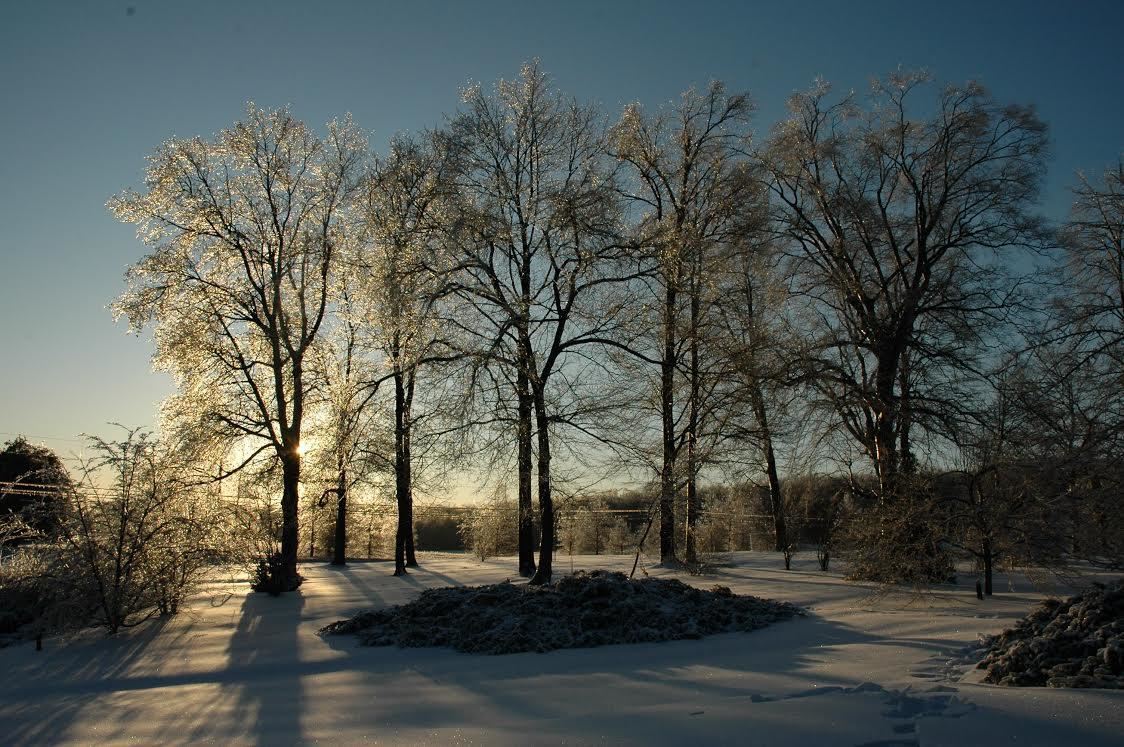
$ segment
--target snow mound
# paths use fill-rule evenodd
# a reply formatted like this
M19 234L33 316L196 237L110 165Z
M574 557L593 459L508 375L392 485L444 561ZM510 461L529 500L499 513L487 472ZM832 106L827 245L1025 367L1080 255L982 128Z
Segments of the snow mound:
M988 671L983 681L1002 685L1124 689L1124 579L1107 585L1097 584L1080 594L1065 600L1047 600L1014 627L986 641L988 653L977 667Z
M717 633L750 631L805 613L792 604L736 594L721 585L705 591L673 579L629 580L623 573L595 570L564 577L552 585L535 586L504 583L472 587L456 587L424 590L417 600L401 606L365 612L322 628L321 634L356 634L365 646L448 647L467 653L501 654L696 638Z

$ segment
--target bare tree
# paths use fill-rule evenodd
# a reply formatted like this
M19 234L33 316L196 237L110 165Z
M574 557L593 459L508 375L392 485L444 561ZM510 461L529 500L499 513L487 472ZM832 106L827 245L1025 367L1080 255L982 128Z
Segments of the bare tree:
M386 457L390 450L384 436L380 416L384 403L378 396L386 376L371 380L364 376L370 364L363 313L357 310L347 283L355 284L354 275L343 281L340 294L334 303L335 322L315 351L314 370L318 385L318 437L312 457L312 466L334 484L315 497L318 507L323 508L331 502L335 504L332 565L346 565L349 499L354 489L361 486L372 486L379 476L393 470L393 460Z
M1017 413L1017 429L1009 426L1007 439L1040 500L1053 509L1049 520L1062 539L1057 543L1072 557L1112 567L1124 567L1124 517L1119 508L1119 496L1124 483L1124 471L1121 467L1124 450L1124 401L1120 396L1120 381L1106 374L1104 367L1093 360L1075 368L1072 348L1065 345L1036 348L1033 358L1014 374L1008 376L1004 393L1008 408Z
M1015 563L1021 561L1041 566L1056 564L1064 551L1064 530L1054 514L1062 496L1043 479L1041 452L1037 453L1031 433L1035 415L1025 406L1036 399L1027 389L1028 385L1036 387L1025 375L1025 369L1016 369L997 375L998 382L993 391L981 394L980 412L973 427L963 429L960 450L962 469L936 476L936 492L947 506L946 515L950 524L948 542L976 559L983 572L983 593L992 595L994 571L998 562ZM1051 444L1048 449L1053 457L1059 444Z
M389 370L385 375L373 377L372 387L387 379L394 386L394 470L398 525L395 554L395 575L403 575L408 567L417 567L413 534L413 517L415 401L421 367L458 358L440 324L439 304L443 298L449 261L447 250L456 215L450 170L444 139L433 134L417 140L396 136L386 157L378 159L363 186L360 215L365 239L353 263L359 272L370 333Z
M458 187L465 204L464 246L454 294L473 306L472 317L452 320L474 344L496 405L502 413L505 399L516 399L519 476L520 572L530 571L525 553L530 537L530 465L533 427L541 533L539 561L531 582L546 583L551 580L555 522L552 496L551 429L567 420L561 401L572 396L576 383L567 366L580 358L580 349L607 337L621 311L605 288L625 281L631 273L621 264L626 255L616 240L618 222L612 173L604 157L602 133L596 112L556 93L537 64L529 64L515 81L499 81L492 96L474 87L464 93L466 108L452 120L449 129L459 166Z
M501 484L496 486L492 493L484 503L476 505L463 515L458 524L458 533L467 548L482 561L490 557L511 552L514 548L517 540L514 520L517 514L517 506L507 499L507 487Z
M940 90L931 115L917 119L911 102L928 77L904 72L875 83L870 107L864 111L850 95L835 103L828 103L829 88L823 83L789 101L792 117L776 129L761 157L769 176L777 231L789 248L797 293L806 303L806 319L817 332L811 370L823 398L871 461L878 478L878 498L885 503L897 493L899 474L913 469L916 430L949 431L959 413L952 372L978 372L988 337L1019 303L1018 285L1005 277L997 251L1038 247L1042 234L1031 212L1040 184L1047 144L1046 128L1030 107L999 104L977 83Z
M116 314L127 316L134 330L154 324L157 367L174 375L179 390L165 411L176 426L234 443L251 443L249 456L232 468L238 470L266 451L281 463L283 477L281 563L284 590L297 588L298 497L301 467L301 440L312 382L306 376L306 361L328 318L330 293L341 247L348 237L341 216L359 176L366 142L349 120L331 123L323 140L285 110L263 111L250 104L245 118L210 142L200 138L166 141L149 160L144 193L126 191L110 201L109 208L123 221L134 223L151 252L128 271L129 290L115 303Z
M1061 292L1056 296L1053 310L1054 328L1044 336L1048 343L1036 358L1050 385L1039 397L1050 404L1044 411L1055 413L1057 426L1070 426L1062 451L1071 455L1067 493L1074 503L1084 504L1085 542L1075 541L1074 547L1083 556L1118 567L1124 564L1124 518L1118 504L1124 474L1120 467L1124 453L1124 407L1120 393L1124 378L1124 159L1105 171L1100 184L1080 176L1071 216L1061 233L1065 262L1061 275ZM1066 447L1076 444L1082 448L1076 454Z
M718 319L713 333L717 338L715 345L726 364L724 374L726 419L724 431L730 439L750 446L752 455L748 461L752 470L764 475L768 491L768 507L773 517L774 549L783 551L790 546L777 452L778 443L785 430L783 418L789 415L801 384L800 365L804 348L800 332L793 328L787 316L789 297L783 274L777 270L782 258L775 245L757 231L744 236L745 245L735 245L724 260L720 276L714 279L721 290L717 310Z
M704 373L703 332L711 306L712 266L715 249L745 233L745 220L758 202L746 152L752 106L745 94L728 94L722 84L715 81L702 94L691 89L683 94L678 106L647 116L637 104L627 108L612 133L611 152L628 165L628 195L638 212L637 242L645 249L653 295L658 298L652 310L658 315L659 339L654 352L638 354L639 359L658 367L662 457L660 463L660 553L663 563L676 560L674 504L681 480L686 486L686 558L693 563L693 528L698 516L697 477L703 463L700 435L706 415L706 392L711 385ZM677 374L681 369L686 380L686 408L676 407ZM685 449L685 465L678 461Z
M57 487L58 517L50 533L39 533L27 524L0 526L0 536L16 527L34 536L35 542L26 549L22 567L6 569L4 582L24 587L30 593L39 629L100 624L112 634L156 615L175 615L186 597L196 589L217 549L214 544L220 514L214 510L213 492L183 483L183 455L134 428L117 441L88 438L91 456L80 463L76 480Z
M1061 292L1056 300L1054 317L1060 325L1053 338L1065 341L1071 349L1074 366L1096 363L1114 369L1118 376L1124 369L1124 159L1113 168L1106 170L1100 185L1080 175L1070 219L1061 232L1061 244L1065 254Z

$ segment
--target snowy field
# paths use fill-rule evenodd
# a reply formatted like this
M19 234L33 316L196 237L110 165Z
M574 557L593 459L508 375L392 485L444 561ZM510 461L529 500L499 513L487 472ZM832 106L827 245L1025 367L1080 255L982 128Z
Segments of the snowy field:
M392 578L389 563L357 563L342 571L320 563L301 566L307 580L299 592L276 598L249 593L244 579L216 579L188 611L169 622L153 621L109 640L100 634L45 640L42 653L27 644L0 650L0 740L3 744L230 743L540 744L829 745L1124 745L1124 691L1065 691L1035 688L1011 689L979 684L969 662L978 634L996 633L1030 610L1044 596L1023 579L1001 579L994 599L976 601L971 578L930 595L883 595L816 570L813 557L800 557L786 573L777 554L735 553L731 565L704 577L679 576L688 583L728 585L736 592L792 601L809 609L811 615L747 634L727 634L699 640L497 656L473 656L442 649L361 648L352 636L319 637L318 628L365 608L407 602L424 587L498 582L515 575L513 558L478 561L468 556L422 556L423 567L404 579ZM573 559L574 569L602 567L627 571L631 557L587 556ZM559 555L555 571L569 573L571 559Z

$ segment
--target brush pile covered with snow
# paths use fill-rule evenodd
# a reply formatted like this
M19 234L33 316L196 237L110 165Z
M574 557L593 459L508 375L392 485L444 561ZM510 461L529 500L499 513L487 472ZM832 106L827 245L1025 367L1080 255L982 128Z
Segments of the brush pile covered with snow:
M1124 689L1124 579L1107 585L1096 585L1080 594L1065 600L1047 600L1014 627L988 640L988 654L977 667L988 670L983 681L1002 685Z
M365 646L448 647L467 653L501 654L695 638L718 633L748 632L804 613L793 604L734 594L725 586L703 591L674 579L649 578L631 581L623 573L595 570L564 577L552 585L535 586L504 583L481 586L427 589L416 601L400 606L364 612L351 619L332 623L320 632L327 634L356 634Z

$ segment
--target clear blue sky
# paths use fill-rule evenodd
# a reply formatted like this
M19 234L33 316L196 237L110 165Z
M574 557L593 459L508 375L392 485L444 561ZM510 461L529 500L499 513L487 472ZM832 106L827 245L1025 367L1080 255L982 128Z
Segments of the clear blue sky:
M759 105L758 130L763 133L782 115L785 96L822 75L842 89L865 90L870 77L900 67L927 67L942 81L982 80L1003 100L1035 103L1052 129L1053 153L1044 210L1054 218L1064 215L1075 169L1098 172L1124 151L1124 58L1120 45L1124 6L1122 2L710 2L298 2L10 2L0 5L0 411L0 442L22 432L66 452L79 432L105 433L107 421L147 425L170 383L150 370L150 344L114 324L106 307L123 288L122 273L144 253L130 226L115 223L103 205L113 193L140 182L146 155L168 136L209 135L238 119L247 99L268 107L291 104L295 115L317 126L350 110L380 148L393 132L431 126L456 106L462 84L515 76L522 62L537 56L563 90L615 112L628 100L657 105L691 85L722 78L734 90L748 90Z

